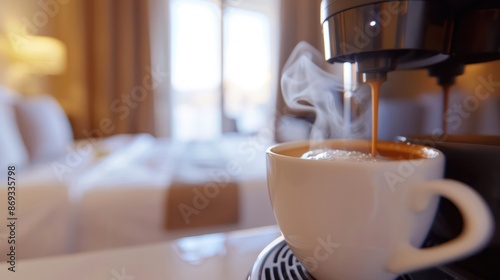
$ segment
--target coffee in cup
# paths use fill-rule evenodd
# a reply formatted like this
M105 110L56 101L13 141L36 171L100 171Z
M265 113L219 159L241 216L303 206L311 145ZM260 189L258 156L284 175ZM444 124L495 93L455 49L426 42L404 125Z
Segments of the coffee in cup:
M440 151L428 147L403 143L380 142L376 145L380 160L364 161L336 158L308 159L301 156L315 150L306 141L277 144L267 150L267 168L270 197L277 222L289 246L296 257L316 279L395 279L397 275L455 260L477 252L490 240L493 226L491 214L481 197L469 187L457 181L443 180L444 156ZM440 196L446 197L456 205L464 218L464 230L457 238L440 245L424 249L420 248L432 224ZM370 154L371 146L370 141L358 140L329 140L321 142L319 151L340 151Z

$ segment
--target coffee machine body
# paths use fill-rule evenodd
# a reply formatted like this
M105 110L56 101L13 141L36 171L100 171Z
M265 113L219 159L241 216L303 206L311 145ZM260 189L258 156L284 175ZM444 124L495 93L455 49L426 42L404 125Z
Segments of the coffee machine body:
M390 71L398 70L427 68L431 71L442 62L453 60L453 68L438 70L436 75L449 75L465 64L477 63L500 59L500 0L408 0L404 1L352 0L323 0L321 10L326 60L330 62L348 62L357 63L358 71L369 78L383 75Z

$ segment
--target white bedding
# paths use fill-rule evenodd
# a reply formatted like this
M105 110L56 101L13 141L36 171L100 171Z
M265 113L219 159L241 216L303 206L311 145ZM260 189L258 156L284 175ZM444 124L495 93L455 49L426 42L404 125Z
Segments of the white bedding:
M270 144L254 139L231 137L208 143L173 143L165 139L156 139L146 134L113 136L102 141L86 141L75 143L63 157L22 171L19 175L19 204L20 210L18 239L19 247L18 258L27 258L140 244L171 239L177 237L275 224L268 196L265 168L265 150ZM231 171L230 180L238 182L240 189L240 218L237 224L185 230L166 230L164 225L165 201L169 184L174 180L201 182L209 180L221 180L216 177L228 172L227 162L232 162L231 168L239 168ZM0 242L5 242L6 234L4 227L0 231ZM1 251L0 259L5 260L5 253ZM5 214L3 200L0 213Z
M30 258L61 254L72 252L74 248L73 232L74 224L74 216L73 207L70 205L67 194L67 188L62 184L53 183L49 184L38 183L37 185L27 185L21 178L16 189L16 195L15 228L12 234L7 226L11 222L6 219L9 217L7 209L7 188L3 186L0 189L1 206L0 217L1 224L0 231L0 260L4 261L8 258L7 254L10 253L9 246L15 246L15 251L16 259Z

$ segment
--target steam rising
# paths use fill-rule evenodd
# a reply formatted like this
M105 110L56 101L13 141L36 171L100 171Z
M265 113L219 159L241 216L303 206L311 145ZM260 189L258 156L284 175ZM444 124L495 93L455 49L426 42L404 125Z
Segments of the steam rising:
M311 131L310 140L317 141L330 138L367 138L369 131L368 122L369 110L367 106L369 94L359 94L359 88L351 92L346 92L343 74L333 74L333 66L326 62L322 54L312 46L305 42L300 42L295 48L284 66L281 81L282 92L284 100L288 107L299 112L315 112L315 121ZM348 97L358 107L353 114L344 114L345 109L350 111L353 106L345 106Z

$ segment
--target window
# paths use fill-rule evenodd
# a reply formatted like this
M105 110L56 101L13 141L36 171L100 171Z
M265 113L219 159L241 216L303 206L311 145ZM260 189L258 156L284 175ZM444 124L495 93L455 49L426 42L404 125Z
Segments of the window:
M170 8L171 22L171 60L172 86L171 93L172 127L172 137L177 140L200 140L217 138L224 132L234 130L227 123L233 123L236 131L247 134L254 133L269 125L269 120L273 110L277 77L277 0L225 0L222 6L219 1L203 0L172 0Z

